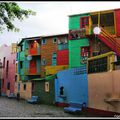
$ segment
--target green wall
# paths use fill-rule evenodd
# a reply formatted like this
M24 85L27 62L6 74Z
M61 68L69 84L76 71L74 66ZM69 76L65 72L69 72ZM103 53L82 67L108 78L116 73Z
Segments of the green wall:
M80 14L82 15L77 15L69 16L69 30L73 30L80 29L80 18L85 16L89 16L89 14Z
M81 61L81 56L80 55L81 51L81 47L84 46L89 46L89 42L87 38L81 38L83 39L73 40L69 40L69 68L80 67L82 65L80 61Z
M81 47L84 46L89 46L89 42L87 38L80 38L82 39L73 40L69 40L68 44L69 50L69 68L80 67L82 65L81 62L81 56L80 55L81 51ZM82 14L69 16L69 30L75 30L80 29L80 19L81 17L85 17L91 15L88 13L86 14Z
M32 91L32 95L40 96L39 97L39 101L40 103L49 104L53 104L55 100L55 88L53 87L55 87L54 83L54 79L50 80L43 80L39 81L41 80L37 81L38 80L34 81L35 88L33 92ZM45 92L45 82L49 82L49 87L50 91L49 92Z

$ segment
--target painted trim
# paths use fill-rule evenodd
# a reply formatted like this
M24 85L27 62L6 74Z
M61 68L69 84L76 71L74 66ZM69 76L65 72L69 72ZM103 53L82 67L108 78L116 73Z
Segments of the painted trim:
M103 54L93 57L88 58L88 61L97 59L109 56L110 55L114 55L115 53L111 51L112 52L110 52Z

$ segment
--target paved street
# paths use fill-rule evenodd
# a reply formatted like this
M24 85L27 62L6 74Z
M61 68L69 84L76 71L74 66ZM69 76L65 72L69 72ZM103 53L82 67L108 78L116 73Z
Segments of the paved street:
M17 101L16 99L10 99L6 97L0 97L0 117L68 117L66 118L71 117L83 117L81 116L85 117L82 115L76 115L65 113L64 114L63 108L54 106L50 106L41 104L30 104L28 103L24 100Z

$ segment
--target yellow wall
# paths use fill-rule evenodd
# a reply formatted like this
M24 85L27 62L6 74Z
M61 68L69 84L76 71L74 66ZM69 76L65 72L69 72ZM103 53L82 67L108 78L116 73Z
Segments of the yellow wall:
M32 94L31 88L32 86L31 82L26 82L22 83L24 82L19 82L20 84L20 97L24 99L26 99L26 100L31 98ZM18 89L18 82L16 82L15 85L15 95L17 95ZM24 84L26 84L26 90L24 90Z
M114 97L115 98L119 99L120 100L120 74L120 70L114 70L116 71L108 72L92 74L88 74L88 95L89 101L88 105L90 108L94 108L104 110L116 112L119 112L120 114L120 102L119 100L119 102L105 102L105 100L109 100L109 99Z
M46 66L45 69L46 75L55 74L59 71L63 70L68 69L68 65L61 65L59 66Z

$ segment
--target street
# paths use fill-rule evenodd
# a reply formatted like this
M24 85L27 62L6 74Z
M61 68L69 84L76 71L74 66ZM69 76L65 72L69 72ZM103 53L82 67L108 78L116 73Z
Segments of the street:
M66 118L71 117L82 117L80 116L84 117L85 116L78 114L80 115L75 115L67 113L65 113L62 107L50 106L51 105L35 104L30 104L28 103L24 100L17 101L16 99L10 99L6 97L0 97L0 117L68 117Z

